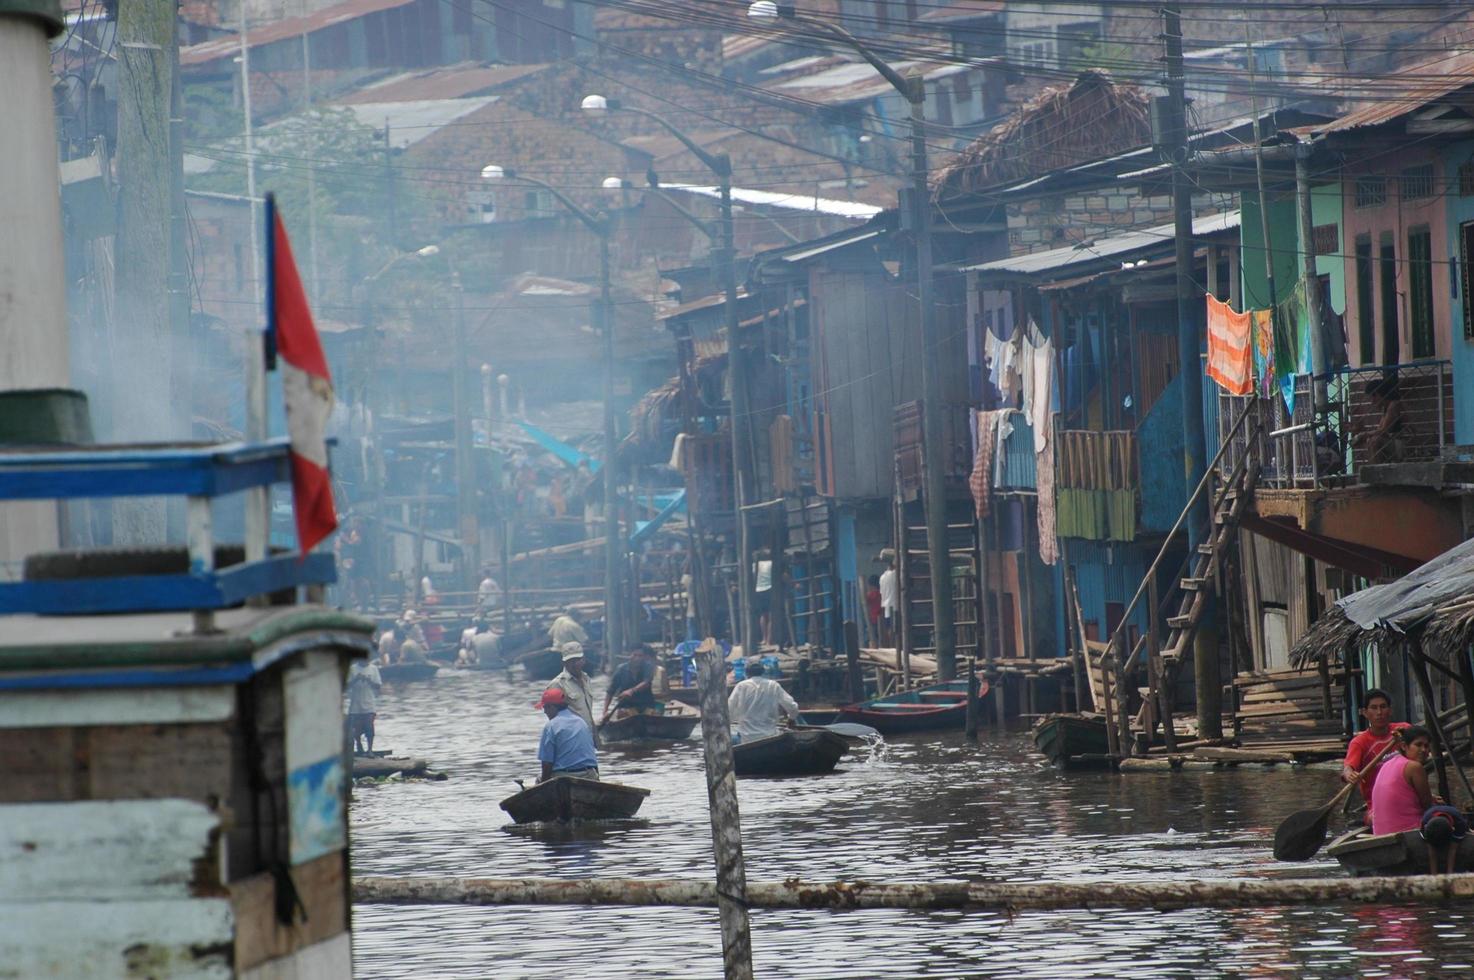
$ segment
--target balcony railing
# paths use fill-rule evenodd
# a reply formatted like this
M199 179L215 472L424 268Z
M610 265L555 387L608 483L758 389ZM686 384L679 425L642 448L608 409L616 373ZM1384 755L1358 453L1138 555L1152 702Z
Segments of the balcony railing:
M1320 488L1357 484L1362 466L1438 459L1454 440L1454 394L1451 364L1447 361L1423 361L1407 364L1346 368L1331 374L1326 381L1325 408L1317 412L1310 375L1297 375L1294 380L1294 409L1292 414L1279 394L1264 401L1263 408L1273 413L1259 438L1260 485L1281 488ZM1249 398L1219 394L1219 434L1228 433L1249 402ZM1225 465L1231 469L1248 447L1242 432L1224 455Z

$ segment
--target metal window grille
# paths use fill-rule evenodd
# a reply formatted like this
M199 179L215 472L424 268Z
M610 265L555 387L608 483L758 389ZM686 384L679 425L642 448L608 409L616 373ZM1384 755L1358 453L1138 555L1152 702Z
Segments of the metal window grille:
M1385 179L1381 177L1362 177L1357 180L1355 190L1355 207L1360 208L1377 206L1386 203L1386 188Z
M1403 170L1400 177L1401 184L1400 189L1401 197L1405 200L1421 199L1431 197L1435 194L1435 179L1434 168L1432 164L1425 164Z
M1459 195L1466 197L1474 196L1474 159L1461 165L1458 171L1458 181Z

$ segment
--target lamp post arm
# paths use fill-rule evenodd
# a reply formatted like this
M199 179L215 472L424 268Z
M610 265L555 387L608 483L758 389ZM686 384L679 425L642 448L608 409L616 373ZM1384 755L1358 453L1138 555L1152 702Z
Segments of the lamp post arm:
M646 187L649 191L653 192L663 200L683 218L698 228L709 239L715 241L719 233L708 224L678 202L660 185L656 184Z
M619 103L617 107L618 111L632 112L653 120L673 136L702 161L704 165L719 177L729 178L732 171L730 157L726 154L713 154L703 148L661 116L643 108Z
M875 54L849 31L837 25L796 14L785 17L784 20L800 24L823 33L852 49L874 68L907 100L914 103L924 101L924 86L920 77L910 79L901 75Z
M608 233L607 221L590 213L558 189L545 181L518 173L510 180L531 184L545 189L561 204L593 232L600 237L606 237Z

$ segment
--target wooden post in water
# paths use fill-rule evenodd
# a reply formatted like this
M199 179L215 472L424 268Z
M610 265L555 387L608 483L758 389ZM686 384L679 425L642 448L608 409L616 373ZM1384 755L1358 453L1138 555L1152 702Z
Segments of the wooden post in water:
M847 697L851 703L863 701L865 692L859 657L859 641L857 623L846 620L843 625L843 630L847 675Z
M978 734L980 707L979 686L976 667L977 663L975 656L969 664L968 681L968 696L965 720L965 733L966 737L976 742L978 738Z
M716 876L719 915L722 935L724 980L753 980L750 930L746 899L746 882L732 749L726 703L726 665L718 642L709 636L697 651L698 676L701 698L702 728Z

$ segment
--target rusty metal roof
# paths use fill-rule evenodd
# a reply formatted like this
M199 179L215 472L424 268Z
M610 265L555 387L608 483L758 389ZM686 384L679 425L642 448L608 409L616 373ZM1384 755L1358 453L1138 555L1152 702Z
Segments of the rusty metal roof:
M380 103L445 100L484 94L501 85L545 70L550 66L543 64L517 65L484 65L466 63L425 71L404 72L366 86L336 100L338 104Z
M796 97L812 102L834 105L868 101L895 92L894 88L871 66L864 62L848 62L813 73L784 80L764 87L783 95ZM971 66L952 63L920 61L899 61L892 66L902 77L920 72L928 82L944 77L971 70Z
M1000 0L951 0L951 2L936 3L926 8L917 19L923 22L941 23L960 22L1001 13L1006 5Z
M290 17L248 30L246 37L248 47L252 48L294 38L306 33L312 33L371 14L408 5L415 0L347 0L304 16ZM197 65L235 56L239 53L240 44L238 34L193 45L181 49L179 59L182 66Z
M1443 55L1401 70L1376 82L1376 86L1394 93L1352 111L1317 130L1319 136L1386 124L1455 92L1474 84L1474 51L1464 50Z

